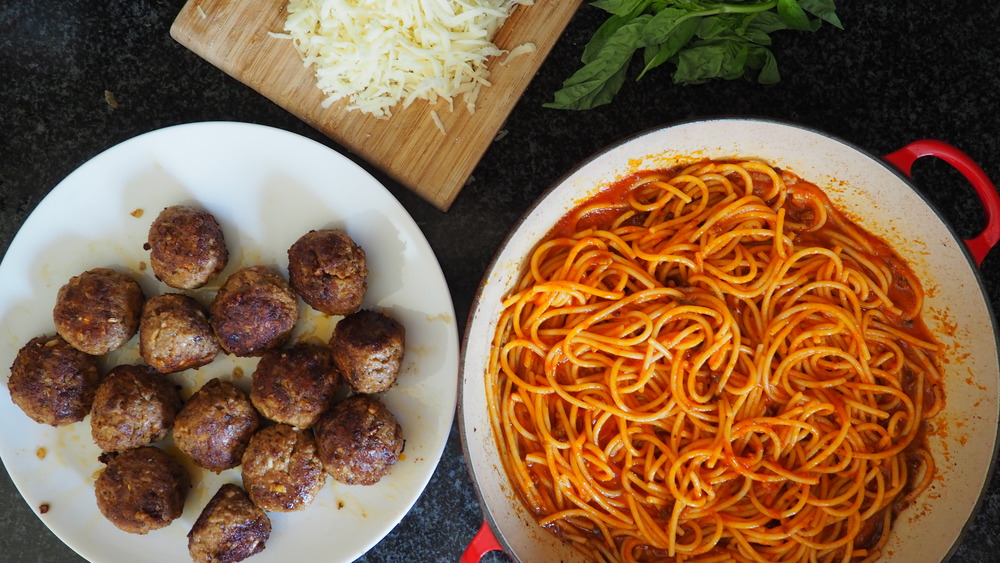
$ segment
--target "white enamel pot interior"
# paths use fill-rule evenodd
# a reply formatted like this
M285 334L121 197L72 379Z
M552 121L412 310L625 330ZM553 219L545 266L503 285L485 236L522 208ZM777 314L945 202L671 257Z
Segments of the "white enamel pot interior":
M947 558L971 516L990 477L995 454L998 423L998 362L996 326L976 269L964 244L901 174L881 160L828 135L786 123L746 119L719 119L685 123L642 134L597 155L563 180L538 201L501 246L480 288L466 331L462 362L459 421L467 460L489 527L501 547L517 561L579 561L581 556L539 526L521 504L502 467L489 419L483 378L502 298L514 284L531 249L571 207L636 169L665 168L697 159L758 159L794 173L826 190L833 201L869 231L889 242L915 270L927 290L924 318L944 347L943 372L946 407L929 428L929 443L939 471L930 488L900 515L892 531L883 562L939 561Z

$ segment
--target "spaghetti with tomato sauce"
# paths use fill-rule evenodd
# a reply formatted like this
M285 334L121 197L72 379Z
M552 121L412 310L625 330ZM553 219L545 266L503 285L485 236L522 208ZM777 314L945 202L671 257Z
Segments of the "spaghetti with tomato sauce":
M790 173L754 161L705 161L668 170L643 171L621 180L570 211L533 250L516 286L504 300L486 376L490 418L507 475L537 522L595 561L872 561L879 558L898 512L929 485L935 467L923 436L925 424L944 404L935 356L939 347L920 317L924 291L912 271L886 243L862 229L832 205L822 190Z

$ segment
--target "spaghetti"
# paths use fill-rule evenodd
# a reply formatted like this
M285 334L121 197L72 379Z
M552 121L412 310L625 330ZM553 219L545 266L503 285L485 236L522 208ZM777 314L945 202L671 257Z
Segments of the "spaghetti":
M573 210L533 251L516 286L505 299L493 343L486 385L492 426L508 477L539 523L596 561L871 561L879 557L895 515L931 480L935 467L923 441L922 426L944 405L935 358L937 345L920 318L924 292L912 272L886 244L853 224L815 185L759 162L705 162L671 170L637 173Z

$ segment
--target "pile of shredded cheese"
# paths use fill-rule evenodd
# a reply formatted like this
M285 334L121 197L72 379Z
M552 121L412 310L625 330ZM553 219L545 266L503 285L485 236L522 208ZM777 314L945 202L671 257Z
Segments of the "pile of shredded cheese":
M390 117L392 107L399 103L406 107L417 99L425 99L432 103L443 97L453 110L453 99L461 96L469 112L473 112L481 88L489 85L488 58L505 52L492 43L493 35L518 4L530 4L532 0L290 0L284 31L293 41L307 66L313 65L319 88L326 94L324 107L345 98L349 100L348 109L357 110L382 118Z

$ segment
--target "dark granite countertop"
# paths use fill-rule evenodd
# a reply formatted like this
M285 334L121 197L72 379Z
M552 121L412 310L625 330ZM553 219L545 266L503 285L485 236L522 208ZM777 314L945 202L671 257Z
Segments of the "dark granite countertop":
M628 82L612 105L585 112L562 112L541 107L574 68L582 47L602 20L600 11L584 4L504 125L507 134L493 144L449 212L441 212L371 168L413 216L437 254L453 294L459 326L463 327L477 286L494 251L515 221L546 188L594 151L643 130L687 119L725 115L779 118L827 132L879 156L919 138L938 138L965 150L996 181L1000 173L1000 4L987 2L914 0L906 2L839 2L845 32L827 26L814 34L779 33L774 47L784 80L767 87L745 81L719 82L689 87L674 87L667 72L655 72L638 83ZM343 150L302 122L171 40L168 29L185 0L64 0L53 3L5 0L0 5L0 246L4 251L30 212L61 179L101 151L141 133L179 123L213 120L245 121L283 128ZM436 473L419 501L398 527L364 557L364 561L456 561L484 518L465 466L456 424ZM7 561L72 561L80 559L50 533L20 496L4 470L0 485L0 559ZM916 166L915 183L963 238L976 235L986 219L969 186L947 166L923 159ZM1000 476L994 476L954 558L958 561L1000 561ZM1000 310L1000 252L994 251L981 266L985 287L995 310ZM106 104L104 90L114 92L120 107ZM996 378L997 373L980 373L977 377ZM504 560L499 553L486 560Z

